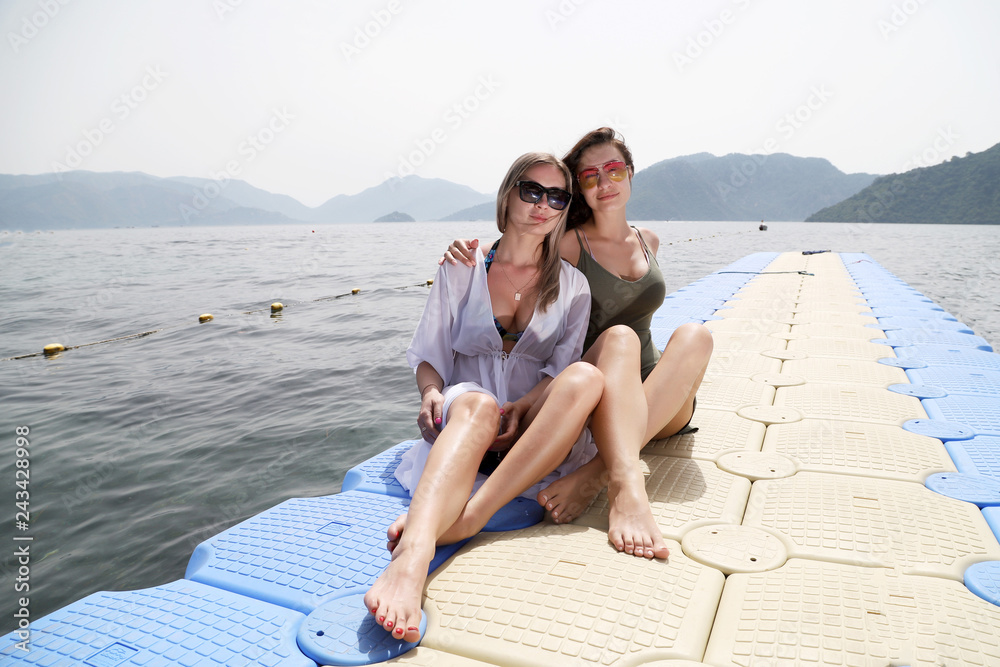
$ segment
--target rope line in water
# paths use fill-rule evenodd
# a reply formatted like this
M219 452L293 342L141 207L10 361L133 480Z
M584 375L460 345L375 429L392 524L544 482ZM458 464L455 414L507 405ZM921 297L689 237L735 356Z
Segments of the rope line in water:
M175 325L175 327L162 327L158 329L92 342L69 346L64 346L58 343L46 345L42 352L29 353L0 359L0 361L11 361L43 356L51 356L62 352L91 346L147 337L153 334L183 325ZM306 301L295 302L289 305L337 300L349 296L354 296L362 292L360 288L353 288L350 292L313 299ZM280 302L276 302L267 307L241 312L248 315L269 311L273 314L280 313L288 306ZM714 234L706 237L690 238L685 240L666 242L667 246L688 242L693 242L713 238L751 233L748 231L741 231L728 234ZM429 279L422 283L411 284L389 289L403 290L413 287L428 287L433 284L433 280ZM205 323L214 319L213 315L205 313L199 316L199 323ZM755 273L753 272L718 272L722 273ZM799 271L803 275L814 275Z
M795 274L809 276L813 276L816 274L802 270L797 271L780 271L766 272L744 271L717 271L716 274L740 274L763 275Z
M0 361L9 361L18 360L41 356L53 356L65 351L91 346L147 337L153 334L186 325L179 324L171 327L163 327L156 329L123 336L70 346L64 346L57 343L48 345L40 352L29 353L0 359ZM304 301L294 302L289 305L335 300L348 296L354 296L360 294L362 290L354 287L351 292ZM280 313L287 305L276 302L267 307L249 311L245 311L241 314L254 314L269 311L273 314ZM413 287L430 287L433 283L433 279L429 279L424 282L387 289L403 290ZM213 315L206 313L199 316L199 323L205 323L214 319Z

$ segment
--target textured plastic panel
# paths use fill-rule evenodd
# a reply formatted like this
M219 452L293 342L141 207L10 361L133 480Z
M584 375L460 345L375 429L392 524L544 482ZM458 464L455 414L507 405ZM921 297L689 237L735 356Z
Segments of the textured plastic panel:
M348 491L332 496L289 500L235 526L204 542L195 549L187 569L186 578L308 613L327 600L341 595L353 588L368 589L389 562L385 532L388 525L407 509L408 503L402 499L356 491ZM453 553L458 546L439 547L432 569Z
M894 384L887 387L888 390L896 393L921 399L930 398L941 398L947 396L947 392L940 388L923 385L909 384Z
M842 420L901 425L906 420L927 417L918 399L867 386L857 386L813 385L808 384L797 387L785 387L777 389L773 405L796 408L809 418Z
M724 308L716 311L715 315L724 319L759 319L790 320L793 314L792 309L787 307L756 308L737 306L736 307Z
M725 376L704 377L697 394L698 409L735 410L743 406L752 404L771 405L774 395L775 389L771 386L744 378Z
M992 352L993 348L986 340L978 336L946 331L936 331L904 330L902 331L891 331L886 335L892 346L916 345L925 344L941 344L951 346L967 347Z
M899 317L936 318L957 321L953 316L945 312L937 306L926 305L921 305L881 306L872 308L872 313L877 317Z
M859 384L886 387L891 384L908 382L905 370L870 361L845 360L818 358L809 358L804 360L791 360L784 363L781 372L803 377L810 383L853 385Z
M938 578L901 575L885 569L855 567L793 559L780 569L761 573L731 575L726 582L715 625L704 659L707 664L752 667L771 665L876 667L888 665L990 667L1000 664L1000 609L972 594L961 583Z
M906 431L939 439L943 441L971 439L976 433L970 428L961 424L927 418L929 419L915 419L905 422L902 426Z
M970 591L995 605L1000 606L1000 561L990 561L975 564L966 571L965 582Z
M974 430L977 435L1000 435L1000 397L988 396L950 396L940 399L928 399L923 402L929 418L963 424Z
M900 317L879 317L879 324L886 328L915 331L949 331L971 334L974 331L961 322L936 318Z
M1000 436L978 436L971 439L962 441L948 441L946 446L957 468L960 472L985 476L1000 481Z
M478 535L442 570L432 575L427 583L425 608L430 622L421 646L437 648L494 664L513 665L585 665L636 664L666 659L701 659L723 585L723 573L701 565L684 555L679 544L672 543L669 561L652 561L616 552L604 532L573 525L540 525L517 533Z
M941 496L916 483L804 472L787 479L764 480L754 483L743 524L768 529L788 539L789 558L803 557L862 566L900 567L905 573L937 575L961 580L966 567L974 561L1000 558L1000 547L978 509L973 505Z
M993 396L1000 397L1000 371L981 370L941 366L936 366L927 368L904 371L913 383L939 387L951 395Z
M713 332L714 350L737 350L756 352L768 350L784 349L786 345L784 340L773 337L768 333L721 332Z
M749 377L758 373L777 373L781 371L782 362L776 359L765 357L758 353L749 352L721 350L713 353L706 371L706 376L723 375L742 377Z
M1000 540L1000 507L987 507L982 510L983 517L984 516L997 539Z
M783 542L775 536L763 530L739 525L711 525L694 529L685 534L682 543L685 554L704 564L717 569L727 575L737 572L758 572L777 568L784 564L787 559L787 551Z
M734 412L703 409L699 403L691 424L698 427L698 432L681 435L676 435L666 439L652 441L643 449L643 453L648 454L714 460L724 451L735 449L759 451L765 434L765 426L758 422L740 417Z
M1000 506L1000 481L977 475L969 475L961 473L942 473L929 476L925 483L928 488L945 496L974 504L980 507L993 506Z
M888 366L906 370L928 367L926 363L919 359L913 358L900 358L883 358L878 360L878 363Z
M734 296L723 304L720 308L747 308L755 310L771 310L775 309L788 310L794 310L797 300L797 296L792 294L784 295L775 295L767 298L763 298L756 296L748 296L745 292Z
M297 635L298 643L304 653L322 665L365 665L382 662L394 658L415 648L418 642L410 643L396 639L378 624L367 609L363 592L331 600L308 614ZM426 614L421 614L420 631L422 636L426 629Z
M918 359L931 367L939 365L969 368L976 370L983 370L1000 371L1000 355L966 347L939 345L915 345L897 349L897 356L907 359Z
M853 299L846 302L827 301L820 303L813 300L801 300L795 309L797 313L825 312L848 313L870 315L871 310L858 299Z
M386 661L385 665L405 665L411 667L495 667L491 664L456 654L429 648L421 645L397 658Z
M793 424L775 425L768 428L761 451L781 453L796 459L803 471L838 473L903 480L922 484L927 472L954 471L955 467L941 442L936 439L908 432L896 426L830 420L806 419Z
M420 440L407 440L361 463L347 472L341 487L343 491L356 490L382 494L398 498L409 499L409 494L394 477L394 473L400 462L402 456Z
M792 327L792 333L803 334L813 338L821 338L856 339L864 341L868 341L874 338L885 338L886 334L881 331L870 326L855 324L845 324L827 323L825 324L800 324Z
M858 314L846 312L812 311L807 312L799 312L794 314L793 320L797 325L802 324L810 324L829 323L849 325L860 325L877 324L877 319L870 314Z
M746 319L732 318L730 319L720 319L706 322L704 326L713 332L758 334L786 333L791 329L789 324L769 319Z
M644 450L642 457L652 473L647 480L646 488L653 514L664 536L679 540L686 530L705 523L740 523L750 490L749 480L720 470L714 463L708 461L649 455ZM603 490L575 522L607 531L609 504L606 490Z
M886 346L872 343L866 340L829 338L809 338L811 339L789 341L787 350L804 353L811 358L829 358L874 361L884 357L895 357L892 349Z
M0 664L57 667L175 667L179 665L257 665L271 667L315 667L315 663L303 655L296 645L295 634L304 616L297 612L190 581L180 580L150 589L124 592L98 592L31 623L30 651L24 652L15 647L13 634L0 640Z
M657 321L653 321L650 329L652 341L657 348L661 350L668 344L671 337L677 328L684 324L693 323L702 324L702 319L693 319L684 317L669 319L665 318Z

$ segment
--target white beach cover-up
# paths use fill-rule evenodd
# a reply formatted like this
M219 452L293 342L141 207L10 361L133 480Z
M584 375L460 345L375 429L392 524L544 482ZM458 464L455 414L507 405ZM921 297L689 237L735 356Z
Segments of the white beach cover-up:
M494 397L500 405L526 395L545 375L554 377L572 363L580 359L590 313L591 297L586 277L563 260L560 269L560 292L557 300L544 312L536 308L526 329L509 354L503 353L503 342L494 322L484 258L481 250L477 248L475 268L445 262L439 269L419 323L407 352L407 361L413 369L426 360L445 381L446 408L441 428L447 423L447 407L456 396L467 391L482 391ZM532 499L552 481L573 471L594 457L596 450L588 428L584 430L564 462L541 482L521 494ZM425 465L432 444L424 440L411 448L403 457L395 473L396 480L412 495ZM477 472L476 491L487 478Z

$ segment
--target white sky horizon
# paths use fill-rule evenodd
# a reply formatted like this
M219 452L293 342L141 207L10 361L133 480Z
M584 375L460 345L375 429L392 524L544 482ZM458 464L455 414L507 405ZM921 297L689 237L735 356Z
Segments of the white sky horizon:
M983 0L846 0L836 3L746 0L673 1L513 0L498 6L443 0L326 3L315 0L264 3L241 0L112 1L10 0L0 10L0 86L6 101L0 108L0 174L35 174L67 169L144 172L156 176L233 177L315 207L340 194L355 194L400 174L444 179L492 194L514 158L531 149L563 155L584 132L606 124L622 131L640 169L669 158L699 153L779 153L827 159L844 173L892 174L984 150L1000 142L1000 3Z

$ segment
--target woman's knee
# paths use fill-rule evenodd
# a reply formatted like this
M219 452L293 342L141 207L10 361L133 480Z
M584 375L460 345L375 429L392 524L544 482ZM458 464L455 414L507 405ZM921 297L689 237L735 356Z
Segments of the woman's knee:
M587 362L579 361L568 366L560 375L563 379L563 390L569 392L580 400L589 397L590 401L596 402L604 392L604 374L599 368Z
M600 334L586 356L599 355L610 353L615 354L638 355L641 350L641 343L637 334L632 328L626 325L613 325Z
M710 356L714 347L714 342L710 330L702 324L694 323L687 323L678 327L673 333L668 342L667 348L675 346L684 348L686 354L693 354L706 358Z
M467 421L477 424L483 424L494 431L499 428L501 416L500 409L493 397L479 391L472 391L463 394L455 399L449 408L448 423L455 421Z

